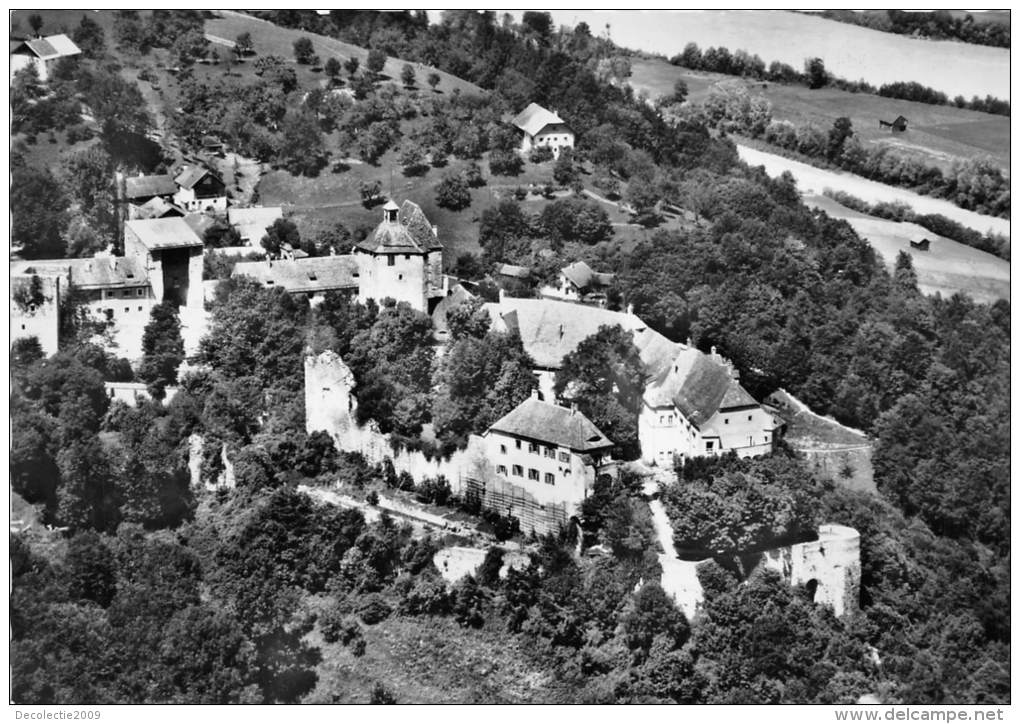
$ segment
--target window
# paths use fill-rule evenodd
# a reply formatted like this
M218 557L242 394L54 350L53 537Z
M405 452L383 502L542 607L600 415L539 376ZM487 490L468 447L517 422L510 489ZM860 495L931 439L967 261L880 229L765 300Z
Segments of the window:
M130 293L129 290L123 290L121 296L124 297L128 297Z
M125 307L124 310L125 313L127 313L131 310L130 309L129 307Z
M404 258L405 258L406 261L409 261L411 257L410 256L409 254L405 254Z
M714 442L712 441L706 441L706 451L712 451L714 448Z
M523 467L519 465L512 465L512 473L514 476L521 477L523 476Z
M559 458L560 462L564 462L566 463L570 462L570 457L569 453L565 452L560 452L559 454Z
M500 453L504 455L507 454L507 449L506 445L504 445L500 444Z
M729 422L728 418L724 418L724 424L728 424Z
M660 425L661 425L665 423L665 417L666 416L660 415L659 420Z
M498 474L506 475L507 474L507 470L506 466L502 465L497 465L496 470Z
M136 290L136 296L140 297L143 296L143 289L140 288Z
M752 419L752 415L748 415L748 421L751 421Z
M141 306L139 306L138 309L139 312L143 311L143 307Z
M25 326L23 323L21 326L22 331L23 330L25 330Z
M544 477L544 481L546 484L553 485L555 484L555 476L551 473L545 473Z
M394 255L387 255L387 265L390 266L395 266L395 262L396 256Z
M539 481L539 471L536 469L528 469L528 479L530 480Z
M528 450L529 454L530 453L538 454L540 446L534 443L529 443Z
M668 415L667 420L668 424L672 425L674 421L674 417L671 413L671 415Z
M516 449L520 450L522 447L522 443L519 439L515 441Z
M545 457L548 458L555 459L556 455L555 449L550 447L545 447Z
M403 279L403 275L402 274L398 274L398 280L402 280Z

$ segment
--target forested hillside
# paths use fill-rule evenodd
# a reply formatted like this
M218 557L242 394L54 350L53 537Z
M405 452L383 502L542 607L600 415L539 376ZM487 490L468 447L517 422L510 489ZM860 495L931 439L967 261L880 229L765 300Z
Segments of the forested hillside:
M618 272L621 298L661 333L731 357L746 388L759 397L783 386L813 407L874 435L877 496L813 479L801 459L783 449L764 461L723 460L680 471L668 504L683 507L688 530L733 536L711 527L719 516L790 533L760 511L762 498L807 526L823 521L854 526L862 535L861 611L840 619L773 575L756 575L744 586L729 566L715 565L702 575L706 608L689 622L656 583L660 566L638 479L601 480L584 507L585 538L605 544L605 555L572 556L573 541L552 536L537 541L533 565L499 578L502 552L494 546L477 574L450 586L431 560L444 541L413 536L410 527L317 503L295 487L339 482L351 491L391 491L408 482L335 448L327 435L304 433L302 355L306 346L348 357L360 382L359 401L399 434L412 438L430 423L449 445L488 418L472 402L479 392L452 383L472 377L481 389L528 390L518 371L528 365L513 338L495 340L466 317L434 380L426 318L405 307L361 305L333 296L315 310L281 291L242 281L224 284L211 307L211 331L172 403L151 402L133 410L105 398L102 384L121 364L84 342L45 360L35 345L18 343L12 351L12 488L42 510L46 522L69 527L64 538L25 534L12 538L12 697L17 703L417 701L415 692L440 691L447 701L758 703L851 703L870 693L889 703L980 703L1010 701L1009 304L979 305L965 297L931 298L919 294L909 256L900 255L893 275L849 226L803 206L792 178L772 179L738 161L732 142L693 120L671 122L616 81L612 50L583 27L558 31L544 13L527 12L519 26L487 13L449 12L438 26L408 13L275 11L264 18L441 68L485 88L498 106L513 110L532 100L555 108L578 132L578 156L597 178L622 186L643 223L654 228L665 205L692 211L698 224L668 227L624 244L595 219L592 235L529 217L508 199L479 221L483 252L556 244L547 229L565 229L580 255ZM450 671L481 642L497 651L516 650L538 684L524 691L517 671L493 670L487 683ZM216 478L224 444L235 465L237 489L215 493L189 487L185 462L191 433L205 436L205 477ZM445 660L430 660L404 626L456 626ZM510 360L507 371L493 362L492 349ZM419 499L436 501L435 489L418 488ZM721 500L715 477L736 493Z

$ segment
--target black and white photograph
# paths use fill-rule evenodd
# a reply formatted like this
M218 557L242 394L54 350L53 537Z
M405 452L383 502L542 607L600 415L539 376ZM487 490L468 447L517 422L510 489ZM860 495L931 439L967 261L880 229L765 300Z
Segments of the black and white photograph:
M9 9L9 717L205 723L270 705L297 705L314 723L379 716L367 704L444 705L426 716L490 716L470 705L541 705L534 717L591 716L556 705L642 705L641 714L690 722L1009 721L1011 714L1010 9L339 9L115 9Z

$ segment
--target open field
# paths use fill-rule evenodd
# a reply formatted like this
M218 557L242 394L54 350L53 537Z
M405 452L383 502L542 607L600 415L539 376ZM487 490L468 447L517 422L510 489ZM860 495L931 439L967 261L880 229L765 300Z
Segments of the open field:
M916 224L890 221L862 214L844 207L828 197L808 194L803 201L809 205L823 210L832 217L845 219L862 239L866 239L881 255L890 271L894 266L896 257L901 250L910 253L918 279L918 287L926 294L938 293L947 298L958 291L967 294L977 301L990 303L998 299L1010 300L1010 263L993 255L942 237L935 237L928 252L923 252L910 248L909 237L923 228Z
M917 194L910 191L875 182L853 174L826 170L790 159L737 144L737 149L741 159L752 166L763 166L769 175L776 176L787 170L794 176L801 192L820 194L826 188L847 192L872 204L880 202L903 202L920 214L940 214L982 233L992 232L1010 237L1010 220L978 214L961 208L947 201Z
M882 32L809 15L782 11L711 10L707 11L601 11L553 10L554 23L573 27L580 21L587 22L594 33L602 33L608 24L612 40L620 46L670 57L680 52L688 42L696 42L700 47L721 46L733 51L740 49L760 56L765 62L780 61L800 69L808 57L821 57L830 73L852 80L863 79L875 85L901 81L915 81L953 96L991 95L1006 100L1010 99L1010 50L948 41L926 40Z
M851 120L856 134L864 143L888 145L927 163L945 168L954 160L962 160L981 155L990 156L1004 171L1009 169L1010 118L961 109L886 98L869 94L856 94L833 88L810 90L806 86L759 82L720 74L695 71L672 65L662 59L634 58L630 83L638 92L647 91L650 98L671 94L676 81L681 79L688 84L690 101L699 102L706 98L711 87L721 81L743 82L753 94L763 96L771 102L773 118L799 124L813 123L827 130L836 118L847 115ZM909 120L907 132L895 135L879 128L878 120L893 120L901 114Z

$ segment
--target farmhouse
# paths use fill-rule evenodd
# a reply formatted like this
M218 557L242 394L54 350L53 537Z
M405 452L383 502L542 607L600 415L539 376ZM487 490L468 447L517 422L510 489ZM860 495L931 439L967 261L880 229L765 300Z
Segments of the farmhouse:
M174 179L177 188L173 198L175 204L188 211L205 211L222 212L226 211L227 205L226 187L223 182L209 170L198 166L184 166Z
M238 262L232 273L233 277L245 276L255 279L267 287L279 287L292 294L304 296L314 301L321 300L323 294L329 291L345 291L356 292L358 288L357 263L351 255L342 256L312 257L289 260L273 260L246 262Z
M546 146L552 150L554 157L558 157L561 148L573 148L575 143L575 135L568 125L557 114L542 107L535 103L531 103L511 121L514 125L524 133L520 152L527 153L537 146Z
M80 48L64 34L58 34L50 36L21 41L15 44L11 51L11 75L26 67L34 65L40 81L47 82L53 64L62 58L76 56L82 54Z
M613 443L586 417L577 411L539 400L536 392L490 427L484 436L489 461L496 477L521 487L541 504L562 504L574 510L587 496L597 476L615 465L610 456Z
M552 299L559 299L575 302L582 302L604 306L606 302L605 290L610 286L615 278L613 274L596 272L587 264L583 261L578 261L562 269L556 283L552 285L543 286L540 291L541 296Z
M527 280L531 274L531 270L527 267L505 263L500 263L495 270L495 275L506 279Z
M354 257L357 264L359 284L358 300L363 303L371 299L378 301L388 298L407 303L414 309L428 313L443 295L442 246L438 237L438 229L430 223L418 205L407 200L400 206L390 200L383 208L383 220L371 235L354 247Z

